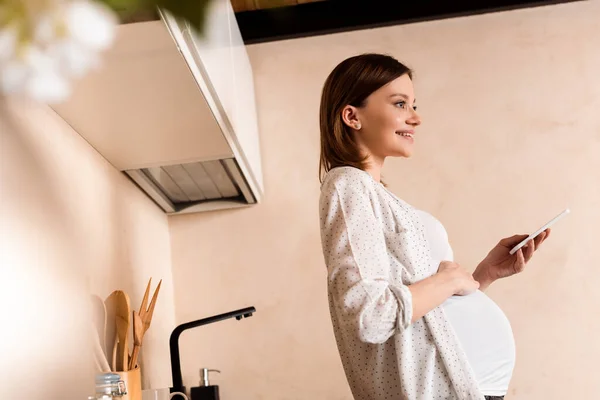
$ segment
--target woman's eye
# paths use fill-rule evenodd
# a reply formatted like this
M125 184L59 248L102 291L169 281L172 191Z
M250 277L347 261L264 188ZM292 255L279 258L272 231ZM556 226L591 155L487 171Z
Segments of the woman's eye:
M403 109L407 110L408 108L408 106L406 102L404 101L398 101L400 102L396 102L395 105ZM417 110L417 106L415 105L413 105L412 108L415 112Z

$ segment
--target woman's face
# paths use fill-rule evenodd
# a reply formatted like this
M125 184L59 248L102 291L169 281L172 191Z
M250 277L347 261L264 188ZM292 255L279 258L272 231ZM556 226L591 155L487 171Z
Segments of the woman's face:
M363 152L376 161L382 162L387 156L400 157L410 157L413 152L415 128L421 123L420 117L416 112L415 100L413 83L409 76L405 74L372 93L366 100L362 107L345 106L342 115L345 123L350 126Z

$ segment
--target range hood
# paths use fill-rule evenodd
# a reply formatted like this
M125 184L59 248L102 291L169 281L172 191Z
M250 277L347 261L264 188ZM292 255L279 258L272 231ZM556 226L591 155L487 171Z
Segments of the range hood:
M102 67L77 83L68 102L53 106L54 110L115 167L127 175L168 214L175 214L247 206L260 202L263 191L262 173L252 70L229 0L213 0L210 4L205 30L201 36L186 23L165 12L160 12L160 19L119 25L115 45L103 56Z

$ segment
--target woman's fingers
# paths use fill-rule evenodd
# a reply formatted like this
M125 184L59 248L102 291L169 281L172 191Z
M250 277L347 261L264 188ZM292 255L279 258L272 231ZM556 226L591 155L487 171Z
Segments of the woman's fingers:
M547 237L547 232L545 231L541 233L534 239L535 245L535 249L538 249L541 244Z
M536 245L535 240L531 240L524 246L525 250L524 255L525 263L529 262L529 261L532 257L535 251L536 247Z
M515 263L515 272L518 273L523 271L525 266L525 257L523 251L523 247L516 252L517 259Z
M526 234L517 234L512 236L504 238L500 240L500 244L506 247L512 248L513 247L529 236Z

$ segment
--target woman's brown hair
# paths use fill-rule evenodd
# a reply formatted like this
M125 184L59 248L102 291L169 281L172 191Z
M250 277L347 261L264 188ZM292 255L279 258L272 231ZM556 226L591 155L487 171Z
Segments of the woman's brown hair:
M381 54L363 54L346 59L336 66L326 80L322 92L320 107L320 128L321 148L319 172L320 182L328 171L334 168L342 166L351 166L365 170L367 157L361 153L349 127L342 121L342 110L348 105L361 108L370 94L401 76L407 74L412 78L412 72L409 68L390 56Z

